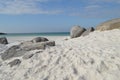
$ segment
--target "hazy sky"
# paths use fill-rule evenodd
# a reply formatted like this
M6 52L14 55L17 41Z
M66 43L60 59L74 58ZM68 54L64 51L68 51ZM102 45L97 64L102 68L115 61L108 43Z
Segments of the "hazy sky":
M18 33L23 32L54 32L52 31L59 32L63 31L61 32L69 31L71 27L75 25L79 25L83 27L89 27L98 25L100 23L113 18L119 18L120 16L120 0L0 0L0 32Z

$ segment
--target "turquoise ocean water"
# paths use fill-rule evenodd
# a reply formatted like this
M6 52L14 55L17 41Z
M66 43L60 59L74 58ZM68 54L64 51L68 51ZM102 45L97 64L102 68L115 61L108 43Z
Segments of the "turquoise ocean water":
M4 35L0 35L0 37L13 37L26 36L69 36L70 33L68 32L50 32L46 33L8 33Z

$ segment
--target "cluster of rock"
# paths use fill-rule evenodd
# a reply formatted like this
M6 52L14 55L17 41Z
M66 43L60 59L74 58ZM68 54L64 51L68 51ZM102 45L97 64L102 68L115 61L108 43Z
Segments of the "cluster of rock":
M75 37L85 36L89 34L89 33L94 31L94 29L95 28L91 27L87 29L84 28L79 26L76 26L72 27L72 28L70 32L71 39L72 38L77 38Z
M71 31L70 32L70 37L73 38L80 37L81 36L85 36L89 34L89 33L94 31L95 30L103 31L108 30L116 29L120 29L120 18L116 18L118 19L113 19L102 23L95 28L95 29L92 27L91 27L87 29L83 28L84 27L76 26L72 27Z
M26 53L30 51L35 50L43 49L44 50L48 45L48 47L51 46L55 46L55 41L50 41L46 38L42 37L38 37L31 40L32 41L27 41L23 42L18 45L14 45L10 47L2 53L1 54L1 59L4 60L10 59L14 57L18 57L23 56L23 59L27 59L32 57L34 54L27 54L26 56ZM18 59L16 59L9 63L9 64L11 67L15 65L17 65L21 63L22 62ZM7 41L6 37L5 40ZM3 44L5 43L0 42ZM1 39L3 39L2 37Z
M46 38L42 37L38 37L31 40L32 41L28 41L22 42L22 43L18 45L14 45L10 47L2 53L0 55L2 59L3 60L12 59L10 58L16 57L23 56L23 59L27 59L31 58L34 54L33 53L31 54L26 54L27 52L38 49L38 50L41 49L45 49L47 45L48 46L55 46L55 41L50 41ZM120 29L120 18L116 19L115 19L107 21L103 23L96 27L96 29L95 29L92 27L91 27L87 29L84 28L79 26L75 26L71 29L70 34L71 38L75 38L77 37L89 35L90 33L96 30L102 31L116 29ZM21 61L20 59L14 59L14 60L8 63L12 68L14 65L18 65L22 62ZM0 39L0 44L4 44L4 45L8 44L7 38L3 37L1 38Z

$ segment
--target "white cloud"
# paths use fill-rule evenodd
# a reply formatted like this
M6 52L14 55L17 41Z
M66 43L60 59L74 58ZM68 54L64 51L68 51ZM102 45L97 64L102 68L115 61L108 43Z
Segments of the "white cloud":
M120 17L120 9L119 11L120 5L120 0L80 0L82 1L78 0L77 1L82 4L83 2L84 5L76 9L76 8L70 12L69 13L70 16L77 16L85 18L111 18Z
M119 7L120 0L75 0L71 0L67 3L65 3L61 5L60 4L65 1L67 2L67 0L0 0L0 14L58 14L62 13L64 16L64 14L68 15L84 17L109 17L120 16L119 14L120 14L119 8L120 6ZM112 4L119 6L118 7L109 5ZM70 5L69 2L72 3L72 1L73 1L73 6ZM74 3L80 3L79 6L75 6L77 5ZM61 3L57 6L56 3L60 3L59 2ZM50 5L46 5L49 4L53 4L52 6ZM82 4L84 4L84 6L80 6Z
M119 3L120 1L120 0L97 0L95 1L102 2L100 1L105 2L110 2Z
M85 18L115 18L120 17L120 12L118 7L108 7L100 5L90 5L83 7L80 9L78 9L70 12L72 13L68 14L71 16L77 16Z
M62 12L61 10L44 10L41 5L40 7L40 4L44 2L48 2L48 0L3 0L1 1L0 2L0 14L56 14ZM38 4L39 2L39 6Z
M97 9L102 7L99 5L89 5L84 7L86 8L84 9L88 10L92 10Z
M120 0L85 0L89 3L118 3L119 5L120 1Z

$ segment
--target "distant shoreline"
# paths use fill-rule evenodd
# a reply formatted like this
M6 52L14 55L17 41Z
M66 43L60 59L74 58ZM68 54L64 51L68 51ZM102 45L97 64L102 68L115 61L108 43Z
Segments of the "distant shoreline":
M22 36L66 36L70 35L70 32L47 32L45 33L7 33L7 35L3 34L0 35L1 36L9 37Z

